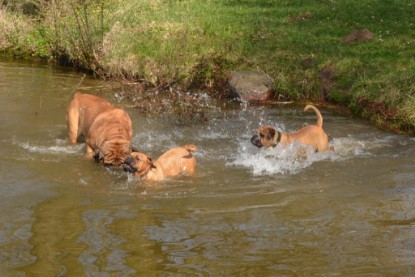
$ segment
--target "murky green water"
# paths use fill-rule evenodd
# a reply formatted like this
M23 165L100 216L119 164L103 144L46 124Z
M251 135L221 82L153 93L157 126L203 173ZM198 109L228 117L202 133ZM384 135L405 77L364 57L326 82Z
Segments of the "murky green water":
M189 143L197 144L198 171L195 176L170 180L155 187L148 187L118 170L108 170L93 162L84 159L83 144L72 146L67 143L65 116L66 105L83 75L42 66L0 61L0 276L310 276L333 275L406 276L415 273L415 139L381 131L364 122L353 120L322 110L326 129L336 150L336 154L319 154L299 159L293 149L258 150L248 142L254 130L260 123L278 126L280 130L291 131L316 120L312 112L303 114L300 107L218 107L208 114L209 122L177 125L163 117L146 116L133 109L128 109L134 125L134 144L154 158L173 146ZM123 92L111 90L102 82L85 78L78 90L100 95L119 105Z

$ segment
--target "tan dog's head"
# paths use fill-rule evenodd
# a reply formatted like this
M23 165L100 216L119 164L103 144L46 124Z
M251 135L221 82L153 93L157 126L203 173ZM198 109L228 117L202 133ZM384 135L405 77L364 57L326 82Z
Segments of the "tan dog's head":
M104 165L108 165L119 166L123 164L125 160L131 152L131 146L129 140L112 140L104 143L101 148L95 150L94 157L96 161L103 161Z
M144 175L148 173L148 171L155 167L150 157L142 153L138 152L132 152L129 156L125 161L123 165L124 171L135 174L137 176L141 177L146 176Z
M278 131L274 128L270 126L262 126L258 128L257 132L258 133L251 137L251 143L256 146L260 148L262 147L266 147L275 146L278 142L278 138L280 135Z

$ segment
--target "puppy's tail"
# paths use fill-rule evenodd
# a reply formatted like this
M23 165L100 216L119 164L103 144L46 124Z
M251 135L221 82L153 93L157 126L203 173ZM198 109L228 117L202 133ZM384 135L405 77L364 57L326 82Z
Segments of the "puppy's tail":
M311 105L306 105L304 109L304 112L309 111L307 110L311 109L315 112L317 116L317 120L316 125L320 127L321 129L323 126L323 120L322 116L320 112L315 106Z
M188 145L184 145L183 148L184 148L190 152L191 153L196 151L197 149L197 147L195 145L191 144L186 144Z

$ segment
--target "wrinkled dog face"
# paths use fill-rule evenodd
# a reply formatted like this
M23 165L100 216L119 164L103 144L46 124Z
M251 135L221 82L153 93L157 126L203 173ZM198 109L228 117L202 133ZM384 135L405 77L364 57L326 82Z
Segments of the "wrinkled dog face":
M257 130L257 134L253 135L251 139L251 143L256 146L260 148L263 147L269 147L275 145L276 138L275 137L277 133L276 129L272 127L268 126L262 126Z
M132 173L138 176L142 176L146 174L151 168L155 168L155 166L154 166L151 158L144 154L139 152L134 152L130 154L130 155L125 161L123 165L123 169L127 172Z
M98 159L97 157L96 160L101 161L106 165L108 165L119 166L123 164L125 160L131 152L131 148L128 141L120 140L122 141L117 141L113 142L113 141L106 142L103 146L99 151Z

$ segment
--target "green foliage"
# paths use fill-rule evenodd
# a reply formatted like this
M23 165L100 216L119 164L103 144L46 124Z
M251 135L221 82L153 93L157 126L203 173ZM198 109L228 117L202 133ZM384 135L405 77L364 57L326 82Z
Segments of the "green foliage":
M50 36L47 32L46 28L43 27L45 26L38 26L31 32L25 37L25 41L24 44L31 48L31 51L32 55L41 58L46 58L50 57L51 53L51 45L49 40Z
M86 0L82 1L72 0L56 0L51 2L46 1L43 5L44 9L44 23L50 23L44 27L49 28L54 48L53 53L58 57L64 57L73 64L82 68L90 70L103 78L105 74L101 61L103 36L106 31L104 24L104 17L107 6L105 0Z

